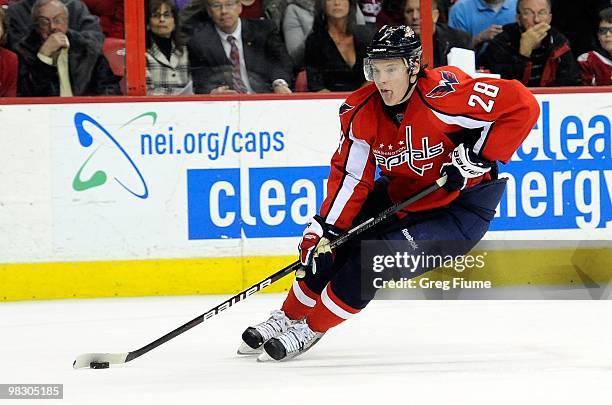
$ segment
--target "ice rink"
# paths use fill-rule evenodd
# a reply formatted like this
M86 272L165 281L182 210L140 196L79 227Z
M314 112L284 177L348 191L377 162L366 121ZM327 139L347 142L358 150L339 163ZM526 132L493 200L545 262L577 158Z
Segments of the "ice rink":
M287 363L257 363L254 359L235 356L241 332L249 324L263 320L269 310L279 306L283 296L276 294L265 294L252 297L130 363L103 370L73 370L72 362L76 355L86 352L124 352L137 349L221 302L225 297L213 296L47 301L0 304L0 383L64 383L64 400L51 403L82 404L339 404L603 404L612 402L612 301L377 301L360 314L329 333L307 354ZM30 402L2 400L1 404Z

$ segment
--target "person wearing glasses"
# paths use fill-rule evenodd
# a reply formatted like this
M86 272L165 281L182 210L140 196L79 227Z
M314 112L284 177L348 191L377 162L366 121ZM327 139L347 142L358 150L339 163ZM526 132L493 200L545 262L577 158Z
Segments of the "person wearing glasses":
M98 17L90 13L86 5L79 0L62 0L68 11L68 20L67 24L68 28L78 32L82 39L87 42L89 47L101 50L105 39L100 24ZM8 39L8 48L12 50L16 49L18 43L29 34L33 23L31 15L33 6L37 0L22 0L10 5L7 11L7 15L9 24Z
M607 86L612 85L612 6L599 12L600 20L598 28L598 34L599 46L595 49L578 57L578 63L581 70L583 84L591 86Z
M517 23L503 25L503 31L493 39L480 59L480 63L494 73L500 74L503 79L515 79L530 87L571 86L577 86L581 84L580 71L571 50L567 39L551 25L552 16L550 0L518 0L517 5Z
M68 28L69 10L61 0L36 0L32 8L32 19L34 25L29 34L16 46L20 61L18 92L20 96L38 97L45 96L56 96L119 95L118 77L114 76L101 50L90 47L89 41L77 32Z
M284 13L287 6L287 0L240 0L242 7L241 18L246 19L264 19L273 22L276 29L280 32L282 28L282 22ZM184 23L183 26L184 31L190 36L193 31L193 26L199 21L208 19L209 17L206 11L208 0L191 0L188 4L183 7L179 6L181 18Z
M190 74L188 53L180 27L178 9L173 0L149 0L146 5L146 78L148 95L168 95L193 94Z
M193 33L188 42L189 59L195 93L226 94L269 93L292 93L289 87L292 77L292 62L272 21L266 20L251 20L239 18L243 7L239 0L208 0L206 7L210 20L200 22L193 27Z

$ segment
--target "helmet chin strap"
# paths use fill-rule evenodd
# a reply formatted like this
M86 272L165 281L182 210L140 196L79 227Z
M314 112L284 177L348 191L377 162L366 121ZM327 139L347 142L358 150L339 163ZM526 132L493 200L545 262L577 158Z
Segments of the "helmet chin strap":
M409 85L403 97L402 98L397 104L400 104L406 101L409 97L412 90L416 84L417 81L416 76L411 74L409 76ZM415 78L414 82L410 82L411 77L415 77Z

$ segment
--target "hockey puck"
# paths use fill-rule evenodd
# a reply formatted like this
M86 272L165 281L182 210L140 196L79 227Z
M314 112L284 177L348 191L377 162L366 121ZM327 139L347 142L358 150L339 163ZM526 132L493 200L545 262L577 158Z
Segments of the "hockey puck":
M90 364L90 368L95 369L104 369L109 368L109 362L91 362Z

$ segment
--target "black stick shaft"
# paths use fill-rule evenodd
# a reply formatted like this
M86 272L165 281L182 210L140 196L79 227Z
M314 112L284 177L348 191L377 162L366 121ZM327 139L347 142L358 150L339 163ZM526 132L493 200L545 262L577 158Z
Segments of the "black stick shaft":
M129 353L125 361L127 362L139 357L179 335L189 330L210 318L229 308L236 303L241 301L286 276L298 270L301 266L300 262L296 261L256 284L247 289L242 291L206 312L154 341L136 350ZM331 243L331 247L335 248L342 245L356 237L360 234L369 229L412 204L440 188L446 182L446 177L442 177L432 185L406 200L400 203L395 204L378 215L377 217L371 218L350 230L345 234L336 239Z
M150 351L164 343L185 332L214 316L258 291L259 291L295 271L300 267L300 262L296 261L265 279L245 290L244 290L216 306L207 312L195 318L163 336L141 348L129 353L126 359L126 363Z

